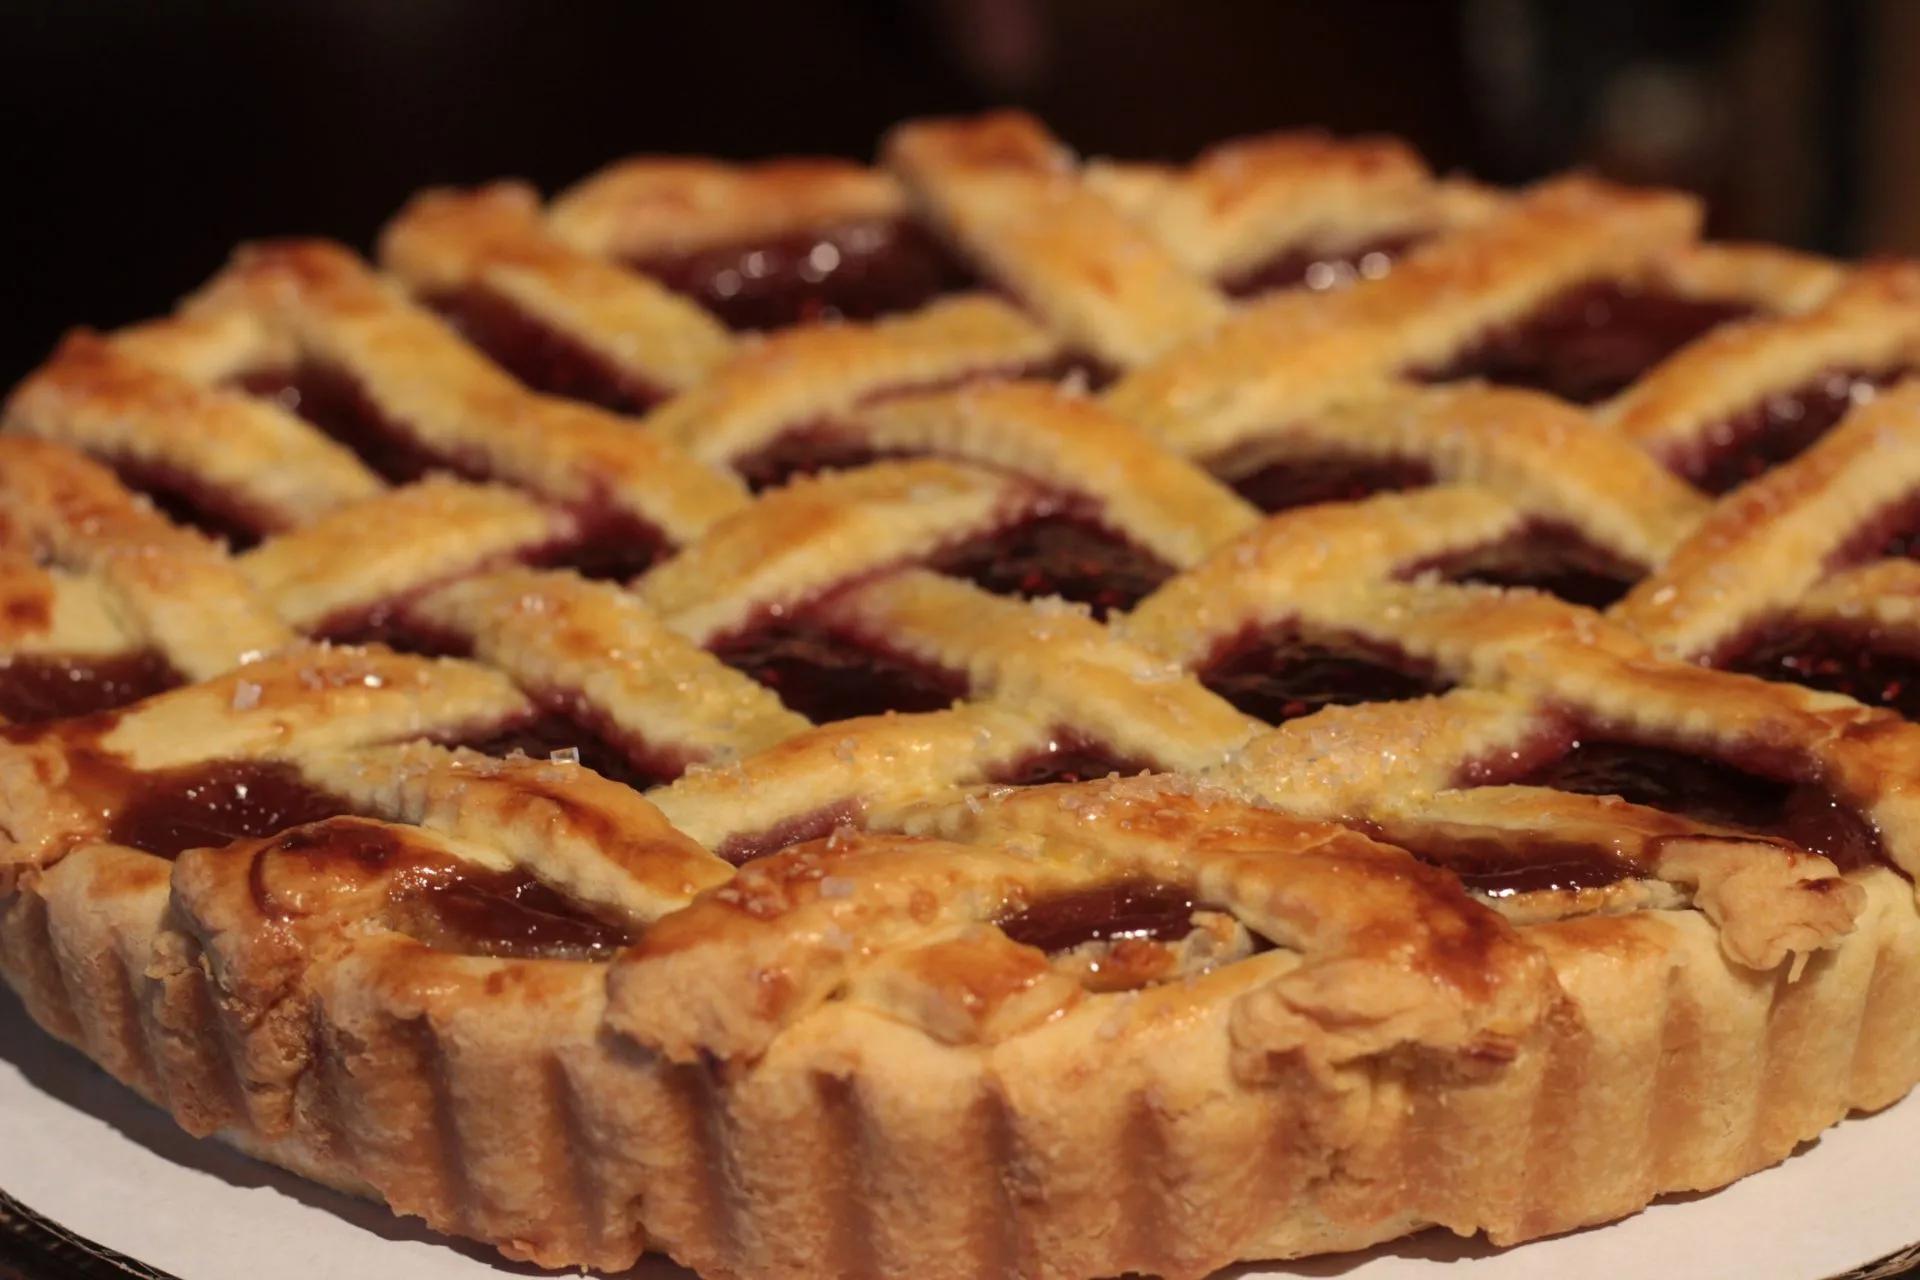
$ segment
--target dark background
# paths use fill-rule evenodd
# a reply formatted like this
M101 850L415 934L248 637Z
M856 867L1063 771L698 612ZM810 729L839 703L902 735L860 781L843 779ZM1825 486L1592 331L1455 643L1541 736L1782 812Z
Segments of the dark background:
M1579 163L1623 177L1692 186L1711 198L1714 230L1840 252L1920 248L1920 40L1920 0L846 0L621 2L610 0L263 0L255 4L0 0L0 214L8 276L0 322L0 387L11 383L76 322L108 327L157 313L216 269L235 241L265 234L325 233L362 246L414 188L517 174L551 190L624 153L686 150L741 158L806 150L868 157L881 130L902 116L1011 103L1031 107L1082 152L1175 159L1232 134L1308 124L1406 135L1437 165L1513 182Z

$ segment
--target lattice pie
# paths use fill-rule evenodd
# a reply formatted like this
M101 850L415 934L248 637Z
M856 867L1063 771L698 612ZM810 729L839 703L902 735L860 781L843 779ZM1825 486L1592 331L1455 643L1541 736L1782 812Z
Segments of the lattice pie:
M908 123L870 169L829 161L626 161L544 204L520 184L422 194L384 231L374 266L324 241L255 244L170 317L114 333L73 332L5 404L0 492L0 967L38 1021L199 1132L543 1265L620 1268L657 1249L712 1277L1201 1275L1228 1262L1358 1248L1433 1224L1510 1243L1624 1216L1665 1191L1712 1188L1774 1162L1846 1114L1900 1098L1920 1068L1920 494L1920 273L1700 240L1694 201L1572 176L1511 194L1434 176L1397 143L1284 134L1222 145L1184 169L1079 162L1028 118Z

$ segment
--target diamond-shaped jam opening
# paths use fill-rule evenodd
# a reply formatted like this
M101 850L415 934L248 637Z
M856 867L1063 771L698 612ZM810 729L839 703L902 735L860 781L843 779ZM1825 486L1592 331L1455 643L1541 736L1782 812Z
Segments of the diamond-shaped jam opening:
M1797 388L1772 395L1704 432L1699 443L1668 458L1674 471L1709 493L1723 494L1798 456L1835 426L1853 407L1871 400L1877 392L1899 378L1906 370L1872 371L1837 369L1825 371Z
M1076 783L1117 775L1125 777L1153 771L1156 767L1146 760L1119 752L1095 740L1067 729L1056 729L1041 749L1010 762L990 775L989 781L998 785L1025 786L1055 783Z
M1505 539L1441 556L1412 567L1405 576L1431 573L1450 581L1532 588L1569 602L1598 609L1609 606L1625 595L1642 575L1640 568L1590 542L1571 526L1536 520Z
M101 780L124 797L115 810L105 838L170 859L191 848L222 846L238 839L270 836L300 825L354 812L348 801L309 784L291 765L275 762L228 760L144 773L100 765L117 776Z
M787 430L761 448L735 459L733 468L754 492L780 487L799 476L866 466L886 456L855 436L830 424L816 424Z
M665 559L672 549L665 535L655 525L633 514L610 506L576 506L573 511L578 520L578 531L572 538L536 549L523 557L527 563L540 567L571 569L593 580L629 581Z
M429 302L472 343L521 382L537 391L590 403L617 413L638 415L664 398L662 392L492 290L476 286L434 296Z
M1380 493L1399 492L1427 487L1436 480L1431 466L1421 460L1385 458L1331 451L1324 454L1278 460L1243 471L1228 481L1238 493L1264 512L1272 513L1316 504L1359 501Z
M943 709L968 692L966 677L892 649L881 643L823 624L803 613L762 620L710 646L717 657L775 692L788 708L819 724L895 711L920 712Z
M779 329L807 322L834 319L862 320L919 309L940 295L975 286L977 277L923 228L909 220L854 220L801 233L666 256L631 258L627 264L699 303L735 330Z
M1042 514L965 541L928 561L931 569L968 580L995 594L1032 598L1055 596L1089 606L1096 618L1132 607L1172 576L1172 568L1152 553L1137 546L1092 519L1070 512L1061 511Z
M1318 247L1310 245L1290 247L1261 262L1227 276L1220 281L1221 289L1237 299L1302 285L1315 290L1327 290L1388 275L1394 263L1425 237L1415 234L1388 236L1341 248Z
M1846 695L1868 705L1892 708L1908 719L1920 719L1920 653L1905 649L1867 627L1849 627L1783 621L1764 625L1728 647L1728 653L1714 665L1772 680L1797 684Z
M444 458L416 444L408 433L386 418L356 382L344 372L309 361L290 368L271 368L252 371L234 380L234 385L247 393L270 400L303 418L359 456L370 468L393 483L409 483L434 470L460 470L455 460Z
M1270 724L1279 724L1332 706L1406 700L1444 692L1453 686L1427 664L1390 648L1355 637L1335 635L1303 636L1294 625L1287 623L1248 632L1224 644L1196 674L1203 684L1244 712Z
M605 777L642 791L670 782L683 772L687 762L675 754L651 749L575 699L563 695L539 696L540 710L532 717L480 734L460 738L455 744L500 759L519 754L535 760L577 763Z
M1859 811L1815 782L1782 778L1776 760L1717 758L1641 743L1611 740L1588 733L1578 736L1567 750L1499 781L1598 796L1610 795L1698 821L1763 836L1781 838L1828 857L1844 870L1869 864L1881 853L1877 832Z
M163 655L151 649L115 655L22 655L0 658L0 718L14 725L35 724L111 710L178 686L184 681Z
M1615 395L1674 352L1718 326L1753 315L1753 307L1740 301L1683 297L1657 289L1634 287L1615 282L1594 282L1564 291L1518 322L1489 333L1443 367L1419 373L1426 381L1445 382L1476 378L1502 384L1537 389L1577 403L1594 403Z
M1090 942L1117 942L1129 940L1177 941L1192 932L1196 903L1187 888L1155 881L1134 880L1048 896L1020 911L995 921L1012 941L1056 954Z

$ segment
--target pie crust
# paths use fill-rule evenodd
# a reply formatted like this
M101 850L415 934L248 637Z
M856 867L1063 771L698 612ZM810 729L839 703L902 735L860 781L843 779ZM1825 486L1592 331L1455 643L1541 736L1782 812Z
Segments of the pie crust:
M37 1022L199 1133L543 1266L621 1269L658 1250L710 1277L1202 1275L1233 1262L1352 1250L1434 1225L1510 1244L1609 1220L1770 1166L1841 1118L1898 1100L1920 1076L1920 614L1920 383L1920 278L1907 263L1849 267L1766 247L1702 244L1693 200L1572 176L1510 194L1435 175L1396 141L1293 134L1223 144L1184 168L1081 161L1034 120L1009 113L899 126L879 163L627 160L546 203L521 184L421 194L381 235L377 268L329 242L255 244L170 317L110 334L76 331L5 402L0 492L0 969Z

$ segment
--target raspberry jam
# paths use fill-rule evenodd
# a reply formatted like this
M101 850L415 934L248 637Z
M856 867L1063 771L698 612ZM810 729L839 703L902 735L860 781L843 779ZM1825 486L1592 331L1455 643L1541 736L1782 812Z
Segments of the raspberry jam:
M545 393L582 401L622 414L640 414L665 397L660 389L641 381L582 344L532 316L494 291L476 285L430 299L430 304L448 319L470 342L528 387Z
M684 770L687 761L653 750L624 734L582 705L570 705L574 700L559 695L537 699L544 705L536 716L484 736L462 740L458 745L501 759L519 753L536 760L571 760L603 776L642 791L675 780Z
M851 435L836 432L830 424L798 428L785 432L758 450L737 458L733 464L734 469L755 493L778 487L797 477L828 471L855 469L880 460L884 455Z
M1504 898L1527 893L1565 891L1602 887L1636 875L1636 868L1602 848L1546 838L1530 833L1511 837L1444 836L1433 832L1422 832L1411 840L1391 832L1380 836L1426 862L1451 870L1468 890L1493 898Z
M1566 601L1598 609L1606 608L1624 596L1642 575L1639 568L1591 543L1569 525L1535 520L1507 539L1443 556L1414 567L1407 577L1429 572L1447 580L1536 589Z
M184 681L161 654L150 649L131 653L99 657L22 655L0 660L0 717L15 725L35 724L111 710L178 686Z
M1873 372L1839 369L1824 372L1796 389L1773 395L1707 431L1703 442L1668 459L1672 469L1695 485L1713 494L1724 494L1802 453L1832 428L1853 406L1870 401L1878 390L1894 382L1905 370Z
M177 524L193 528L239 552L255 546L263 536L278 530L284 522L255 509L233 494L227 493L184 471L157 462L123 459L113 462L113 470L124 485L145 495L160 512Z
M1435 474L1427 463L1412 459L1384 459L1355 454L1331 454L1278 461L1243 474L1229 482L1238 493L1262 511L1272 513L1321 503L1358 501L1378 494L1424 488L1434 483Z
M1577 403L1592 404L1615 395L1675 351L1718 326L1753 315L1750 305L1730 300L1696 299L1609 282L1596 282L1574 287L1551 299L1525 319L1486 335L1443 367L1419 375L1435 383L1475 378L1544 391Z
M241 376L234 384L246 393L269 400L300 416L354 452L373 470L396 485L411 482L434 470L459 470L458 466L415 443L409 434L386 418L350 376L324 365L308 363L294 367L258 370Z
M574 507L580 525L574 538L537 550L525 559L536 567L571 569L593 580L627 581L639 576L668 556L672 549L664 533L644 519L611 506Z
M523 871L495 872L461 866L454 874L431 878L395 902L393 922L402 931L437 950L499 958L607 961L637 940L637 932L591 916Z
M818 724L893 711L918 712L943 709L968 693L964 676L819 624L802 615L768 620L714 644L711 650L725 662L776 692L786 706Z
M291 765L274 762L225 760L143 774L127 771L125 798L112 818L105 838L170 859L191 848L223 846L237 839L269 836L297 826L353 812L347 801L308 784Z
M1175 941L1192 933L1195 903L1189 891L1175 885L1145 880L1124 882L1051 896L996 922L1010 940L1051 953L1060 953L1090 942L1115 942L1131 939Z
M1316 290L1340 288L1360 280L1380 279L1390 272L1392 265L1423 238L1414 234L1382 237L1341 250L1309 246L1288 248L1265 261L1222 278L1219 286L1232 297L1244 298L1271 291L1302 286Z
M1153 771L1154 766L1143 760L1124 755L1070 730L1056 729L1042 750L1009 763L990 776L989 781L999 785L1026 786L1053 783L1072 783L1107 777L1111 775L1130 776Z
M1777 681L1788 682L1846 695L1868 705L1892 708L1909 720L1920 719L1920 656L1880 645L1872 630L1786 623L1765 626L1731 647L1731 655L1715 665Z
M1590 795L1610 795L1706 823L1783 839L1829 857L1842 871L1871 863L1879 854L1879 837L1863 816L1816 784L1784 781L1756 774L1722 761L1648 745L1585 739L1577 742L1569 752L1527 774L1507 781Z
M943 294L974 286L977 278L918 224L905 220L861 220L746 244L725 245L680 255L630 259L628 264L693 299L735 330L779 329L806 322L840 318L858 320L918 309Z
M1453 687L1424 663L1353 637L1304 638L1288 624L1253 632L1228 642L1197 673L1201 682L1245 713L1274 725L1332 706L1405 700L1440 693Z
M1157 557L1121 538L1091 519L1067 513L1046 514L970 540L932 559L929 568L972 581L992 593L1030 598L1053 596L1088 605L1096 618L1131 607L1172 576L1172 569Z

